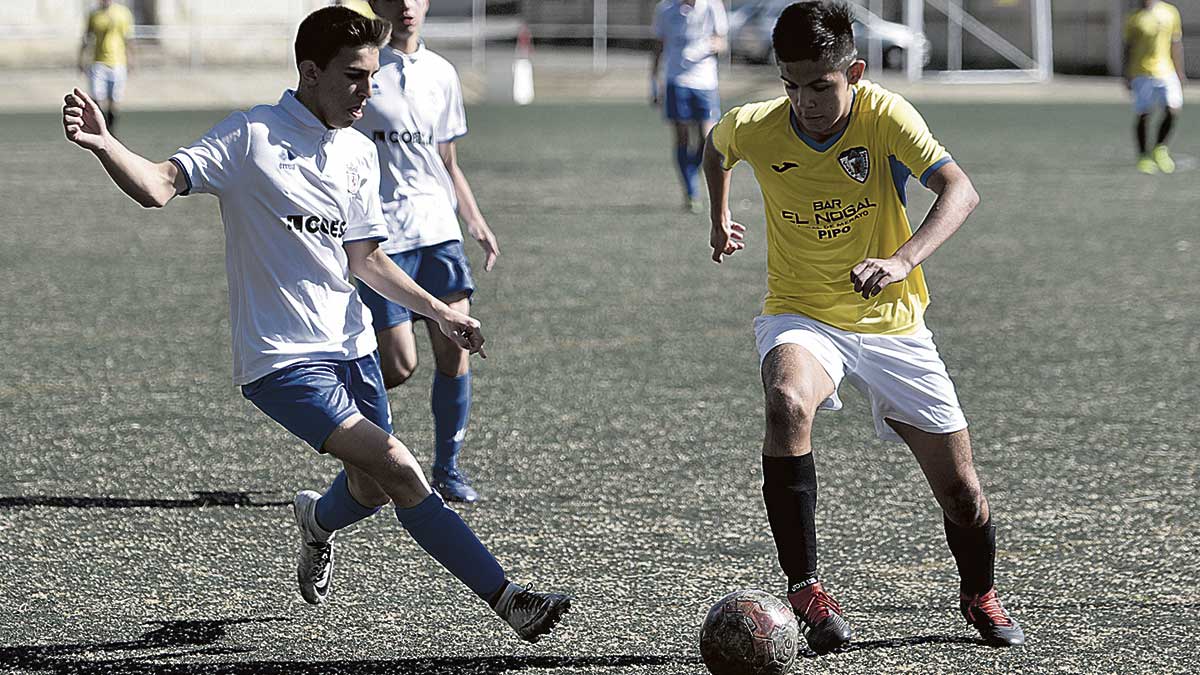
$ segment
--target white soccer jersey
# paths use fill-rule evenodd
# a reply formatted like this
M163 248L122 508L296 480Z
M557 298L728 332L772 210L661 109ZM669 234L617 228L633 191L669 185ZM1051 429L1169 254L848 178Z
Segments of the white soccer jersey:
M718 59L711 49L710 39L714 36L726 36L728 30L726 13L721 0L695 0L694 5L678 0L662 0L656 7L653 22L653 31L657 38L663 42L664 76L666 82L693 89L712 90L718 88Z
M369 311L362 304L350 276L344 242L386 239L387 232L378 197L378 161L372 143L354 129L330 130L288 91L276 105L262 105L245 112L234 112L190 146L182 148L170 158L185 174L189 193L200 192L218 195L225 232L234 382L240 386L293 363L314 360L349 360L370 354L377 348Z
M386 253L398 253L462 238L457 212L456 194L450 177L438 150L438 144L452 141L468 133L460 82L454 66L422 44L413 54L407 54L387 46L380 50L380 71L373 77L372 94L363 116L354 126L375 142L381 168L380 186L383 212L389 227L389 238L382 246Z

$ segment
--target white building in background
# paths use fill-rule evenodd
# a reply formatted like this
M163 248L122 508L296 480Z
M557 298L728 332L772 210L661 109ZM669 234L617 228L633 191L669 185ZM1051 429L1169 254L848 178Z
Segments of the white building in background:
M291 63L295 28L303 17L319 7L337 4L336 0L113 0L130 8L135 18L135 55L145 67L167 66L238 65L253 67L257 64L276 66ZM96 0L0 0L0 68L67 67L75 63L86 15L96 6ZM448 23L441 17L453 17L467 27L473 9L511 5L508 0L434 0L430 13L433 23Z
M130 7L138 24L135 45L142 67L226 65L253 67L258 64L276 67L290 63L294 28L307 13L334 0L114 0ZM441 28L444 36L468 43L481 52L484 40L512 40L521 21L530 25L536 39L554 38L587 40L596 35L596 22L603 20L604 45L610 39L632 45L649 38L649 15L655 0L433 0L427 36ZM64 67L74 65L85 17L96 0L0 0L0 68ZM1053 61L1061 71L1081 73L1112 72L1119 67L1121 18L1137 0L1052 0ZM926 36L932 41L935 68L945 57L948 30L944 9L951 5L963 7L993 31L1029 52L1028 8L1032 0L923 0ZM1200 0L1172 0L1183 16L1188 71L1200 73ZM995 67L995 54L969 35L960 46L969 68ZM885 20L902 21L907 0L849 0L876 9ZM727 4L738 5L750 0L724 0ZM488 15L485 23L480 15L472 22L472 12ZM472 56L473 64L479 65L480 57Z
M137 25L135 36L136 59L147 66L161 65L242 64L251 66L257 62L276 65L289 63L295 27L308 12L331 3L327 0L116 0L133 11ZM0 4L0 67L59 67L75 63L86 17L96 3L92 0L3 0Z

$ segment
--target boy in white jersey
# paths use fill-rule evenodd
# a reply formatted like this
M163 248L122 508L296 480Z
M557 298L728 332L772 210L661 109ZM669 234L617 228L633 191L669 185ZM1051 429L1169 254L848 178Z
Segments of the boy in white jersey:
M929 300L919 264L956 231L979 202L970 180L929 132L919 114L902 98L861 79L866 65L855 52L850 9L842 3L802 2L788 6L777 20L772 40L786 97L733 109L716 125L707 144L704 167L711 203L713 261L744 248L745 227L733 221L728 207L731 168L743 159L753 167L767 210L768 294L755 326L765 397L766 431L763 446L764 499L781 566L788 578L788 596L812 649L821 654L848 644L852 634L841 610L817 578L815 516L817 483L810 436L815 410L841 408L836 388L844 377L869 397L879 437L905 442L916 457L943 512L946 535L960 575L960 611L990 646L1022 645L1025 635L1001 604L994 587L995 529L974 467L967 425L952 384L922 317ZM911 232L905 212L905 182L914 174L939 196L917 233Z
M456 140L467 133L460 82L452 64L425 47L420 35L429 0L371 0L372 11L392 26L391 40L380 51L380 71L373 80L372 97L355 127L374 141L379 155L382 208L390 236L380 247L426 291L466 315L475 285L463 247L458 215L462 216L468 232L485 250L485 270L491 270L499 253L497 241L479 210L469 184L456 159ZM434 458L431 473L433 487L448 501L474 503L479 497L457 462L465 437L471 399L471 377L468 352L427 323L435 364L430 404L434 419ZM387 299L360 283L363 300L372 313L386 387L402 385L413 373L418 361L413 322L425 317Z
M727 19L722 0L661 0L655 8L652 28L657 40L652 51L651 92L654 105L662 104L665 117L671 125L674 135L676 164L683 184L685 196L684 209L697 212L700 208L696 196L699 169L704 148L704 140L720 115L717 54L726 49ZM665 57L660 91L659 69Z
M421 289L377 248L388 232L379 206L377 157L370 141L348 126L361 117L389 26L340 7L328 7L310 14L299 26L295 47L300 80L297 90L285 92L279 103L232 114L190 146L181 149L167 161L154 163L130 151L109 134L96 102L78 90L64 98L63 125L68 139L95 154L120 189L144 206L162 207L177 195L204 192L218 196L225 230L235 382L255 406L320 452L339 458L345 467L324 494L304 490L295 498L294 511L301 538L297 576L303 598L312 605L325 601L331 588L334 533L394 503L397 519L422 548L483 599L525 639L533 642L554 627L571 602L562 594L533 593L508 580L498 562L457 515L427 486L422 470L406 447L391 434L391 420L367 312L350 277L354 275L396 302L402 302L435 319L440 329L466 351L482 354L483 338L476 320L450 308Z

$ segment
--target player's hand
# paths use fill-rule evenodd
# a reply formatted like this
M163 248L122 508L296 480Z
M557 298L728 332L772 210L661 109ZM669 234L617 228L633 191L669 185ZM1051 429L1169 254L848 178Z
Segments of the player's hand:
M482 358L487 358L486 354L483 349L485 339L482 334L479 321L467 315L452 309L447 308L445 315L438 318L437 322L440 330L458 346L472 354L479 353Z
M861 262L852 269L850 276L855 292L861 294L864 299L869 299L877 295L888 285L905 279L911 271L912 267L902 260L893 257L885 259L875 259L869 258Z
M484 267L485 271L491 271L493 268L500 253L497 240L487 223L481 220L479 223L468 225L468 232L472 238L478 242L485 254L485 260Z
M76 88L64 98L63 115L62 121L67 139L83 148L94 152L102 150L105 146L109 137L104 116L97 104L87 94Z
M1132 80L1128 77L1124 77L1123 82L1124 86L1127 91L1132 91Z
M710 238L710 245L713 249L712 258L715 263L722 263L722 256L731 255L735 252L744 248L744 235L747 229L741 224L728 219L723 223L713 223Z

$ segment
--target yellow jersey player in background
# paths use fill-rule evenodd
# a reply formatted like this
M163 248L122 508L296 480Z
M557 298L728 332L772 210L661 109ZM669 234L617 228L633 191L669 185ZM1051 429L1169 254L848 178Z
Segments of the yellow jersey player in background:
M1146 174L1175 172L1175 164L1169 154L1166 143L1183 103L1182 82L1186 80L1182 42L1182 24L1179 12L1173 5L1157 0L1141 0L1141 8L1128 17L1124 30L1124 83L1132 94L1136 119L1135 129L1138 151L1137 169ZM1162 108L1164 112L1157 133L1153 150L1148 150L1147 131L1150 115L1155 108Z
M788 582L788 597L812 650L823 654L848 644L852 634L840 608L818 579L815 517L817 482L811 444L812 421L817 408L840 409L837 387L844 378L867 395L879 437L908 444L944 513L944 528L960 577L960 611L990 646L1022 645L1025 635L1000 602L994 586L995 528L974 465L966 421L951 381L923 318L929 297L919 265L957 230L979 202L971 181L932 135L916 110L902 98L862 79L865 67L855 50L850 9L842 3L798 2L784 9L773 30L773 45L786 97L731 109L714 128L707 143L703 166L710 197L712 258L717 262L743 248L746 228L732 220L728 205L732 167L742 160L752 166L766 205L768 289L762 314L754 320L765 396L766 429L762 452L764 500L779 559ZM913 175L939 196L914 235L905 212L905 182Z
M78 56L78 68L88 76L91 96L101 107L110 133L114 130L118 102L122 98L126 81L134 19L129 9L110 0L100 0L97 7L88 16ZM89 45L93 45L93 57L91 67L85 67L84 56Z

